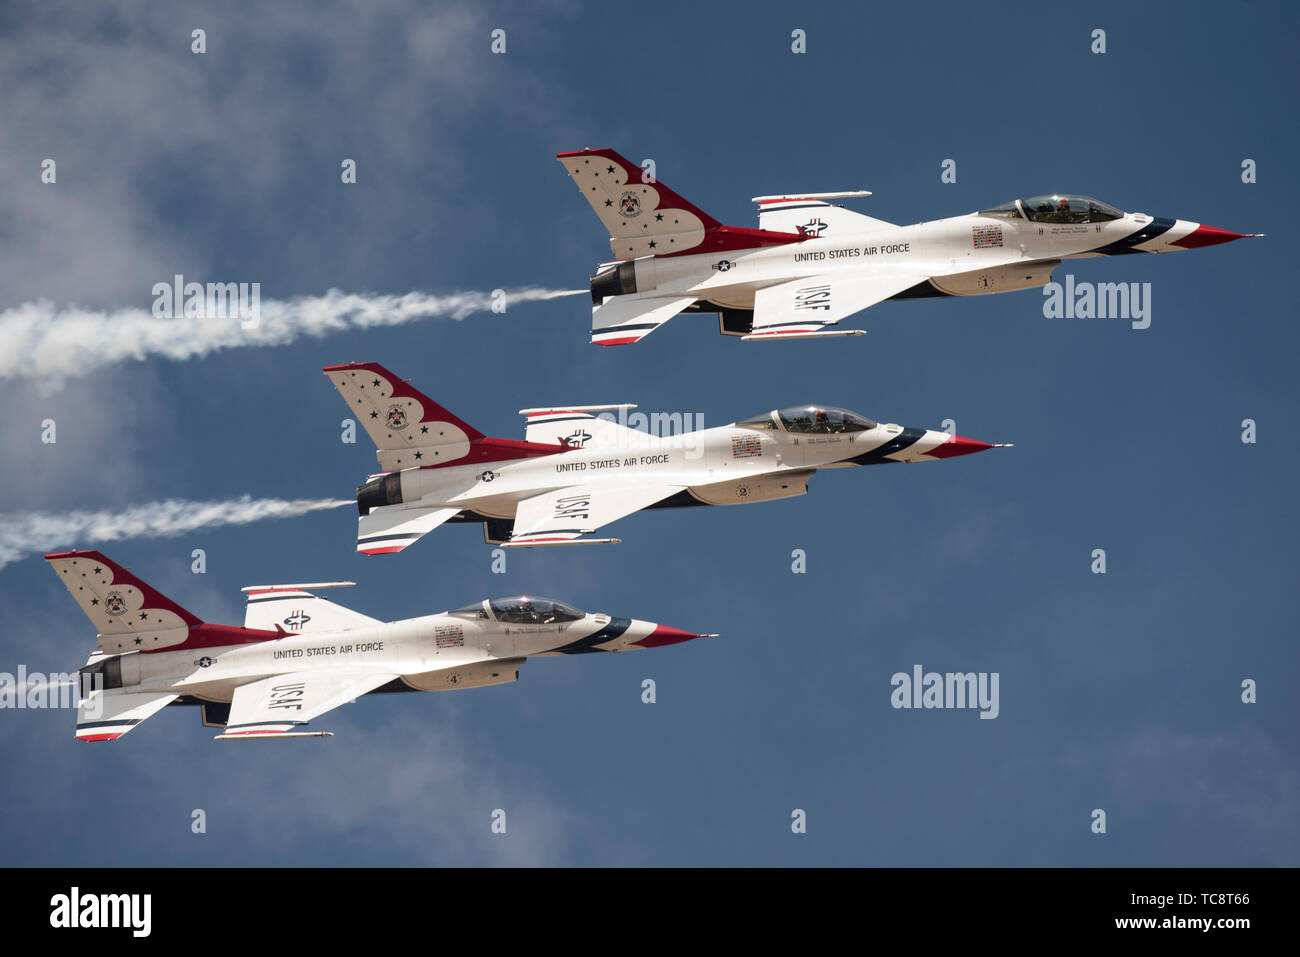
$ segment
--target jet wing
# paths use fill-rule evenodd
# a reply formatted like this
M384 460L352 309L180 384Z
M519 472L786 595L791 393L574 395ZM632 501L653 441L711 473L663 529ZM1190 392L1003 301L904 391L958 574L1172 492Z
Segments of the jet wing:
M395 673L361 672L355 670L329 669L276 675L237 687L234 693L225 729L216 740L253 738L305 736L300 727L313 719L399 677Z
M579 539L580 536L664 499L682 490L686 486L661 484L626 486L572 486L528 498L519 503L509 547L526 547L561 544L614 543L617 539Z
M394 505L372 508L369 513L359 517L357 541L357 551L367 555L394 553L403 550L424 535L460 512L459 508L451 507Z
M637 342L695 301L695 296L659 297L647 297L632 294L607 297L603 304L592 307L592 343L608 346Z
M807 336L907 289L929 278L923 275L898 273L890 271L867 275L817 276L791 281L756 291L752 331L744 339L751 340ZM837 334L859 334L858 330L846 331Z

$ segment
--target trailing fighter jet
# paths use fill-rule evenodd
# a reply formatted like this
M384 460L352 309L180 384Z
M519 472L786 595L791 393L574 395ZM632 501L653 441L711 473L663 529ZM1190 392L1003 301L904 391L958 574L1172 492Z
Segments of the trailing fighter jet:
M885 300L992 294L1044 286L1061 259L1199 248L1259 234L1241 234L1193 222L1125 212L1084 195L1055 194L1019 199L967 215L902 226L844 209L830 200L872 195L863 191L758 196L759 229L725 226L611 149L591 149L556 154L608 231L615 260L600 264L592 280L592 342L608 346L637 342L679 312L717 313L720 333L754 341L862 334L862 330L831 329L842 319Z
M204 726L222 729L216 740L233 740L330 736L329 732L303 730L310 721L367 693L453 690L514 682L526 658L607 651L619 652L658 647L706 636L651 622L586 613L557 600L528 596L484 600L449 612L386 623L317 597L315 591L350 586L352 582L248 586L244 626L218 625L202 621L99 552L91 550L49 554L45 557L98 631L99 646L79 672L81 687L75 736L86 741L116 740L167 705L199 705Z
M739 504L806 495L808 479L817 469L944 459L992 448L990 444L939 431L884 424L829 405L774 410L727 426L657 437L613 420L634 405L562 406L519 410L527 419L525 441L487 437L377 363L353 363L323 369L377 446L380 469L356 490L360 517L356 550L369 555L399 552L443 522L483 522L486 542L510 547L616 543L619 539L582 537L626 515L648 508Z

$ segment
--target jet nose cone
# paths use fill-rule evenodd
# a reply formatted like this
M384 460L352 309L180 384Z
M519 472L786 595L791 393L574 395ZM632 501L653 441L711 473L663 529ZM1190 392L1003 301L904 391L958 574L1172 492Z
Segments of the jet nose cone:
M1258 234L1242 234L1220 228L1198 224L1194 230L1187 235L1173 241L1169 245L1188 249L1201 248L1229 242L1243 238L1251 238Z
M645 648L661 647L703 637L713 637L683 630L660 624L656 624L652 632L645 637L632 642L632 644Z
M946 441L927 453L931 457L940 459L959 456L981 451L994 447L992 444L969 438L953 435Z

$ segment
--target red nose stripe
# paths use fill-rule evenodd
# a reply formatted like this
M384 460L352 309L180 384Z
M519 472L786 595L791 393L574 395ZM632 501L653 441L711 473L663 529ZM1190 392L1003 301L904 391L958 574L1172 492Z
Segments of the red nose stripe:
M1243 234L1205 225L1199 225L1196 230L1186 236L1172 242L1171 245L1189 249L1205 247L1224 243L1243 238Z
M659 647L679 643L699 637L697 634L663 625L657 625L654 631L650 635L631 643L646 648Z
M931 457L941 459L979 452L994 447L990 444L968 438L954 435L942 444L925 454Z

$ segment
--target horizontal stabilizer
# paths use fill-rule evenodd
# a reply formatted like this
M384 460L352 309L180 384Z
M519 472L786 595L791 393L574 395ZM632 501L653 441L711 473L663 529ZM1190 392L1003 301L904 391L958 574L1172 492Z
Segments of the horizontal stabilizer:
M645 297L633 294L607 297L603 303L592 308L592 343L608 346L634 343L643 338L694 302L695 296L659 297Z
M358 526L357 552L368 555L396 553L404 549L435 528L459 513L461 509L454 507L401 505L372 508L367 515L360 516Z
M177 694L162 692L125 692L115 689L93 691L79 702L75 737L84 741L106 741L118 739L177 698Z

